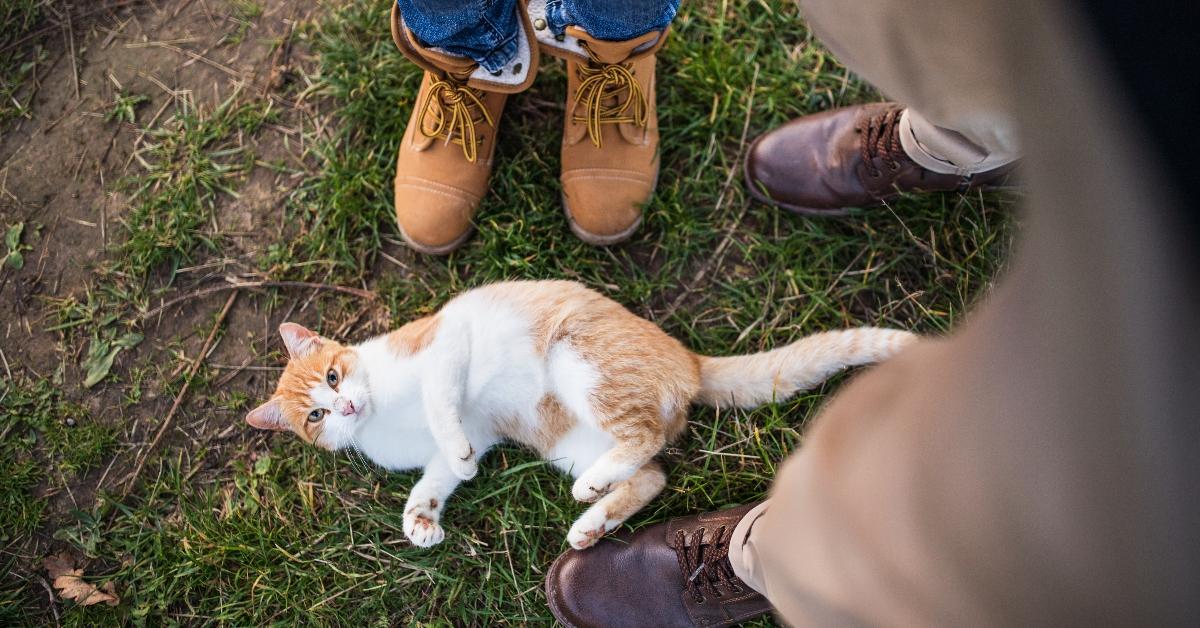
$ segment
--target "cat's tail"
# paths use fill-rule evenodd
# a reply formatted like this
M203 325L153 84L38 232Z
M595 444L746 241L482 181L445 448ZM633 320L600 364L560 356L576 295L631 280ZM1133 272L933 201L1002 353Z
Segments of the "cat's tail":
M776 400L782 400L816 385L843 368L873 363L886 359L916 340L916 335L906 331L869 327L817 333L780 348L750 355L726 357L700 357L701 390L695 402L713 406L751 408Z

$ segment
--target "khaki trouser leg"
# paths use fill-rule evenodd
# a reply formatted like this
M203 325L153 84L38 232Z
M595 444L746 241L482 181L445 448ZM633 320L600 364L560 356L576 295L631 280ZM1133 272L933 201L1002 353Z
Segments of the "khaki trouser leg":
M736 531L735 570L773 602L784 619L794 625L1190 625L1200 613L1200 495L1198 465L1200 382L1195 244L1184 242L1180 206L1133 120L1090 40L1087 24L1057 1L1017 0L1001 9L979 0L949 2L808 0L809 16L854 69L973 142L1011 141L1009 118L1019 121L1026 157L1027 218L1012 269L986 303L948 340L927 340L852 381L818 417L802 448L783 465L762 515ZM961 124L977 115L1002 125L996 129ZM834 28L845 20L857 20L858 28Z
M1000 35L994 28L999 10L994 3L968 2L964 5L954 0L800 0L806 21L821 41L846 65L891 98L910 107L902 120L901 139L906 153L925 168L942 173L969 174L989 170L1016 160L1020 155L1011 105L1012 89L998 79L1003 71L1005 54Z

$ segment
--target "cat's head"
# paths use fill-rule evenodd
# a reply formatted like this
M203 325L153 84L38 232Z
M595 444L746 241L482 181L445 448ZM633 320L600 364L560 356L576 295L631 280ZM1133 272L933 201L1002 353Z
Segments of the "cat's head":
M281 377L275 393L269 400L248 413L246 420L252 426L262 429L294 432L304 440L330 450L337 450L351 444L356 429L373 411L369 387L355 349L322 337L298 324L284 322L279 329L289 355L289 361Z

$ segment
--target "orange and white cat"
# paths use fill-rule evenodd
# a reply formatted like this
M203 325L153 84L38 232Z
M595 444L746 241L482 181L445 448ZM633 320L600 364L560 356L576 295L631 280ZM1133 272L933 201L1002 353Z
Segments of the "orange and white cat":
M445 538L439 522L443 505L459 483L476 475L478 458L503 439L529 446L558 468L576 478L571 494L580 502L594 502L572 526L566 538L574 548L585 549L651 501L664 488L665 476L654 456L685 429L690 403L748 408L786 397L819 383L842 368L883 360L916 338L909 332L876 328L864 328L818 333L776 350L746 356L712 357L697 355L654 325L599 293L565 280L497 283L465 292L448 302L438 313L352 347L343 345L289 322L279 328L291 358L271 399L248 414L247 421L256 428L292 431L306 441L334 451L352 446L380 466L393 470L424 468L405 505L404 532L413 543L426 548Z

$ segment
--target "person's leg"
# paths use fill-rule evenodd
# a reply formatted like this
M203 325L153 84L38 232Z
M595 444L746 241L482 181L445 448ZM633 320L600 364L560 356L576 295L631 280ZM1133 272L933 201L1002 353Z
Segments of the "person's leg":
M391 30L396 45L407 58L425 71L397 156L394 201L400 236L415 250L429 254L446 254L461 245L471 234L474 215L487 189L502 111L507 95L527 88L535 75L539 57L532 29L524 12L515 0L461 3L427 0L400 0L392 7Z
M1028 226L1010 275L965 327L948 340L926 341L855 380L819 415L801 450L783 466L761 515L735 531L730 558L737 575L766 595L791 625L1194 625L1200 615L1200 490L1196 484L1200 372L1194 364L1200 341L1194 319L1200 277L1181 193L1163 144L1152 143L1131 102L1142 96L1115 76L1108 59L1131 54L1130 47L1099 49L1081 5L1029 0L996 11L994 3L957 0L954 8L930 2L838 3L837 11L856 13L861 34L882 36L872 24L886 19L890 35L868 54L884 65L889 51L933 65L904 75L918 84L904 95L919 103L957 102L968 109L1015 113L1027 152ZM968 87L938 76L947 64L951 75L979 73L969 86L997 102L979 107L944 91ZM962 43L934 55L923 46L930 21ZM1186 146L1197 139L1175 126L1165 140ZM964 120L961 109L934 110L945 120ZM876 7L879 17L857 13L864 4Z
M567 26L578 26L597 39L612 41L622 41L636 38L652 31L660 31L667 27L675 17L680 0L659 0L643 2L626 0L616 1L594 0L548 0L546 4L547 21L553 33L564 36Z
M566 59L568 82L562 149L562 205L573 233L588 243L603 246L629 239L641 223L643 209L652 196L657 182L659 159L655 76L657 51L666 41L670 23L678 7L678 0L604 2L599 0L529 0L528 9L538 42L547 53Z
M454 55L470 58L491 72L499 71L517 54L519 27L516 9L517 0L472 0L464 2L459 0L397 0L397 5L406 25L426 47L437 48Z
M801 0L805 18L819 38L846 66L899 102L858 105L801 117L758 138L747 153L744 179L753 197L802 214L837 214L848 208L879 205L906 191L964 191L971 188L1005 184L1019 154L1010 94L1020 88L996 80L1003 58L995 32L996 6L959 8L954 0L910 0L847 2L840 0ZM989 59L985 68L964 59Z
M997 29L993 28L1002 10L995 5L973 2L961 7L956 0L899 0L860 2L833 0L800 0L803 17L816 36L843 64L891 98L910 108L919 122L910 127L915 137L903 138L906 148L924 146L912 156L920 162L926 154L942 162L963 157L964 142L985 155L986 165L964 161L953 165L976 173L1015 160L1019 154L1016 128L1011 105L1016 86L1000 79L1007 53Z

